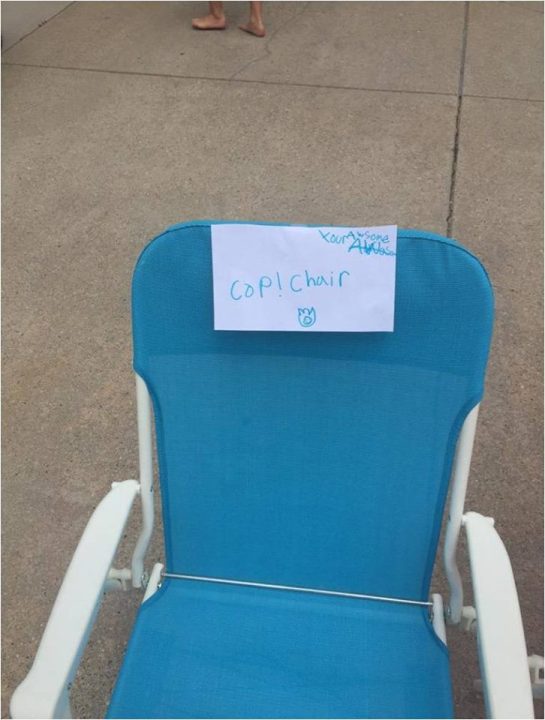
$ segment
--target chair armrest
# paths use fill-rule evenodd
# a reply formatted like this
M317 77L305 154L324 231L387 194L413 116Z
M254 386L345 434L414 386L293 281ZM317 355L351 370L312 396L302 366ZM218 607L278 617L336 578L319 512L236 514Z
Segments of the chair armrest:
M99 504L87 524L61 585L30 671L13 695L10 706L11 718L70 718L69 698L68 693L103 597L105 582L126 524L133 502L139 491L139 485L134 479L119 483L114 483L110 491Z
M504 544L493 526L493 520L471 511L462 517L467 537L472 581L477 618L477 632L480 663L487 714L491 718L534 718L534 712L526 646L518 597L510 561Z

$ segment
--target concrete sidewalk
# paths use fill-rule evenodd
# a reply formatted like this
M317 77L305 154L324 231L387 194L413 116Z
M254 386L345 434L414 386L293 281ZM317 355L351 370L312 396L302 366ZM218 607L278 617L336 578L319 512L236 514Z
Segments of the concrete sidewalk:
M3 462L3 717L11 694L27 672L64 573L86 521L112 481L137 476L129 298L132 268L146 241L168 225L184 219L219 218L351 225L395 223L453 235L483 259L495 287L497 308L495 334L467 507L493 516L510 553L520 594L529 652L543 654L542 431L542 2L432 3L265 3L268 37L262 41L235 29L247 12L246 3L229 3L230 28L225 32L192 32L189 21L206 6L199 3L75 3L3 54L3 289L4 391ZM139 597L108 596L75 685L73 709L77 717L101 717L116 675ZM482 699L471 687L478 670L474 638L449 632L458 717L483 717ZM128 557L138 523L128 530L122 561ZM163 556L158 532L149 559L155 562Z

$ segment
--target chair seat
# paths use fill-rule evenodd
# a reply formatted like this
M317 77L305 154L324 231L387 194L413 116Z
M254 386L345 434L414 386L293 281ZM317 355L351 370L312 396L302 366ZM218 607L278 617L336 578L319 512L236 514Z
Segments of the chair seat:
M214 584L202 581L166 579L160 589L141 606L107 713L110 718L402 718L453 717L448 651L432 630L426 607L280 590Z

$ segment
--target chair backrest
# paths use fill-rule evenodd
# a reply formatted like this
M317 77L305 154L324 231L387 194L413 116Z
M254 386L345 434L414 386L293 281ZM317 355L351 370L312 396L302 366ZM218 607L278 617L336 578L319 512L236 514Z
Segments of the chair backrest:
M133 281L134 369L147 383L154 403L168 571L178 573L419 599L427 599L456 441L465 416L480 401L492 329L493 297L488 277L477 259L457 243L433 234L409 230L398 231L394 333L225 332L213 330L211 221L173 226L149 244L138 259Z

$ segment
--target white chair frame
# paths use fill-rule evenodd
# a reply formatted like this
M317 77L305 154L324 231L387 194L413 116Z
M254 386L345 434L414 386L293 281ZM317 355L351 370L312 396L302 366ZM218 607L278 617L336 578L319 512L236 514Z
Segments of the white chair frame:
M163 566L156 563L149 578L143 566L154 526L152 403L145 381L136 374L136 386L140 479L116 483L95 510L85 530L64 578L30 671L13 695L10 706L11 718L70 718L69 691L105 591L126 588L129 580L134 588L145 588L144 600L148 599L160 585ZM433 627L438 636L446 643L445 623L476 630L485 703L488 718L534 718L532 690L536 696L543 695L543 658L534 655L530 660L534 683L531 682L519 603L509 557L491 519L472 512L464 514L464 506L479 408L478 404L468 415L461 430L454 459L449 510L444 547L444 567L449 586L449 600L444 613L442 595L432 594ZM140 496L142 512L142 528L134 550L130 569L117 569L111 566L136 494ZM466 530L476 608L463 606L463 585L456 561L457 544L462 526Z

